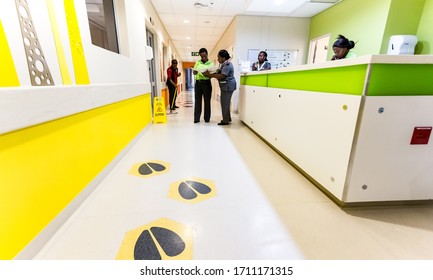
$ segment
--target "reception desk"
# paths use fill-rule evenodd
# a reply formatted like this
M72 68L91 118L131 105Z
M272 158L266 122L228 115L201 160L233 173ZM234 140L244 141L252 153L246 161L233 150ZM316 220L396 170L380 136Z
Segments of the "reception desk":
M334 61L318 64L303 65L267 71L242 73L241 80L239 111L241 120L245 124L292 164L339 205L346 206L399 203L423 203L433 201L433 141L430 134L433 123L433 56L401 56L371 55L344 60ZM282 187L290 182L281 182Z

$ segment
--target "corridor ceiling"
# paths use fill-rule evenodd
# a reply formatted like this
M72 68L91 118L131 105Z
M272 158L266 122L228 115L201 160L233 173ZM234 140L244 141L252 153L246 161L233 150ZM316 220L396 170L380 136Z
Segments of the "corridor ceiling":
M180 56L180 60L187 62L196 61L198 57L191 56L191 52L197 52L201 47L205 47L210 53L236 15L278 16L291 17L311 17L341 1L339 0L151 0L151 1L172 41Z

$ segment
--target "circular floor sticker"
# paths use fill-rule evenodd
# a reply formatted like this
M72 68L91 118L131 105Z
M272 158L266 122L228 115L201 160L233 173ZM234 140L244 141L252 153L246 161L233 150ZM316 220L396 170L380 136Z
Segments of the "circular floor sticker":
M163 174L168 172L170 168L170 164L169 163L155 160L151 160L151 161L139 163L134 164L131 169L130 168L129 174L141 177L149 177Z
M193 203L197 203L210 198L216 195L216 189L215 184L213 181L201 178L194 177L190 178L181 180L171 183L168 196L171 198L184 202Z
M154 222L132 230L126 233L116 258L120 260L167 260L171 259L186 260L192 259L192 228L168 219L163 218Z

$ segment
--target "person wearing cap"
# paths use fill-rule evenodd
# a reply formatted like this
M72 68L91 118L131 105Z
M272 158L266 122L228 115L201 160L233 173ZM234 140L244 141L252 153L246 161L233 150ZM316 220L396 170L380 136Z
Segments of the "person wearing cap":
M355 47L355 42L352 41L348 39L344 36L340 34L337 38L333 45L333 50L334 54L331 59L332 60L336 60L355 57L358 56L350 50Z

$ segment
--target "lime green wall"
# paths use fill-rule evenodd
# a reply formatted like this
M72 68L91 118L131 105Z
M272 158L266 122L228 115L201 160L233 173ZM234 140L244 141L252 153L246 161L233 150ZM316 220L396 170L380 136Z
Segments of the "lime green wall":
M405 34L416 35L421 15L422 15L425 0L392 0L384 33L382 41L382 45L380 51L381 54L386 54L388 49L389 40L392 35Z
M321 13L311 18L310 29L310 40L317 37L331 33L330 46L334 42L339 33L358 43L352 51L358 55L379 54L381 46L389 9L391 4L391 0L344 0ZM328 59L332 57L332 48L329 48Z
M147 125L151 122L151 110L150 93L134 98L31 127L1 135L0 137L0 260L13 258L71 202L120 151Z
M344 0L312 18L310 26L310 40L327 34L331 34L330 46L334 42L339 33L358 43L352 51L359 55L378 54L386 54L390 36L398 34L412 34L417 35L420 42L417 46L415 54L432 54L431 47L433 43L433 0L365 0L361 1L357 0ZM332 48L329 48L328 59L332 57Z
M417 31L418 43L416 47L415 52L419 54L433 54L433 0L425 0L425 3L422 15L420 21L419 26Z

